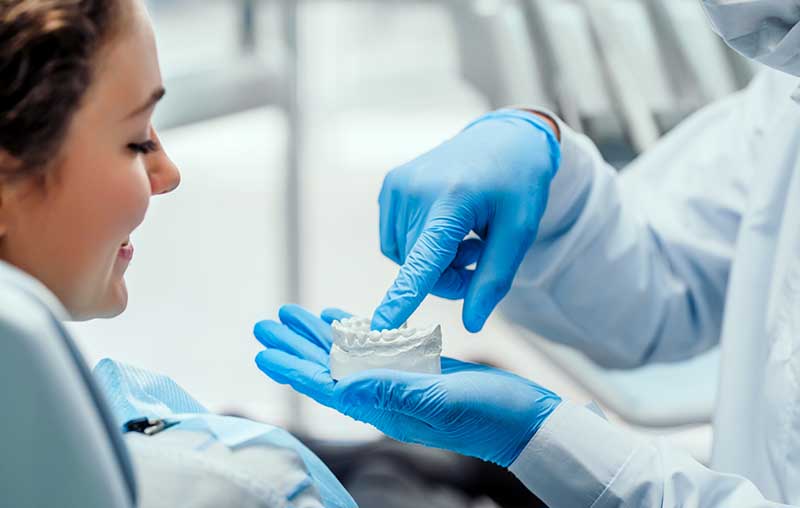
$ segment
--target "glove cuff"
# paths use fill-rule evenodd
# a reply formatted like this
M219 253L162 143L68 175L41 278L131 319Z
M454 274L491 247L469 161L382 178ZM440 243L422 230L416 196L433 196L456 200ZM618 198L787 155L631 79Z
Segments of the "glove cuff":
M557 173L561 162L561 146L556 134L548 123L538 115L531 112L517 109L512 109L504 108L488 113L471 122L464 130L467 130L476 125L484 122L488 120L501 119L515 119L524 121L545 134L548 143L551 166L553 169L553 177Z

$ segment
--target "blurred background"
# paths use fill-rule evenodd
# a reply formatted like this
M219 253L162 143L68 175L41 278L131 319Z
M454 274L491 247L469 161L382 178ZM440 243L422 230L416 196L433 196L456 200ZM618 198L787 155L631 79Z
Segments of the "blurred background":
M353 440L373 438L377 432L297 396L263 376L252 362L260 348L250 332L255 321L276 317L280 304L297 301L315 311L334 305L369 317L397 270L379 251L377 198L384 173L457 133L470 120L491 109L518 103L550 109L596 142L608 160L620 170L693 111L746 85L756 70L729 51L711 31L698 0L151 0L167 94L154 119L166 149L183 172L183 183L175 194L154 199L147 220L133 237L137 253L127 278L131 297L128 311L118 319L76 324L72 327L90 364L106 356L170 375L212 410L242 414L327 438ZM716 352L686 363L619 372L599 368L575 352L548 342L495 316L480 335L469 335L460 323L461 304L429 298L412 322L443 324L446 353L463 359L488 361L531 378L578 402L597 400L611 418L643 433L666 433L701 459L707 459L716 379Z

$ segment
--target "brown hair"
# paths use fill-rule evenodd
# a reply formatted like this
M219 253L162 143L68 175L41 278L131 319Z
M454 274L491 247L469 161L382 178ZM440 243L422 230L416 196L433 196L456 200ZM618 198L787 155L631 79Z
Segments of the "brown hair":
M0 174L17 176L39 172L57 155L65 137L71 120L92 80L94 60L103 44L115 33L118 17L120 0L0 0L0 154L14 162L4 161L0 166Z

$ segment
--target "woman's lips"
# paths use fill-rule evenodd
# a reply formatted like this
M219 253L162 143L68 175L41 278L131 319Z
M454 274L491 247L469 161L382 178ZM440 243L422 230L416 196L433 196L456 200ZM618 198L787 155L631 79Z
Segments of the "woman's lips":
M118 253L118 257L124 260L129 262L133 259L134 253L134 249L133 244L128 241L120 247Z

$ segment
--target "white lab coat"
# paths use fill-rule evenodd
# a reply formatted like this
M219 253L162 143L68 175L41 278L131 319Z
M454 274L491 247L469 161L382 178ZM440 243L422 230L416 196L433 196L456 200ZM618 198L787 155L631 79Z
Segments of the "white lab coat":
M602 365L630 367L652 362L680 360L698 354L721 341L721 376L714 424L715 438L711 470L662 441L646 441L629 435L581 407L565 401L545 423L510 469L551 507L605 506L760 507L783 503L800 506L800 105L791 99L799 78L771 71L759 75L746 90L710 106L692 117L619 176L603 161L591 142L562 125L563 163L554 182L539 237L524 262L503 307L509 317L550 338L578 347Z

